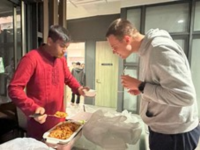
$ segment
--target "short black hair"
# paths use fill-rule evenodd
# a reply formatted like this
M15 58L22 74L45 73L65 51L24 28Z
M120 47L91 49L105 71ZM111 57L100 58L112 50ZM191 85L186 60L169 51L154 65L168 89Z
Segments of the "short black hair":
M81 65L80 62L77 62L76 65L80 66Z
M51 25L49 30L48 37L51 38L55 43L57 40L61 40L66 43L72 42L71 41L71 37L67 29L61 26L57 25Z
M119 18L119 19L114 20L110 25L107 31L106 36L107 37L111 36L109 35L114 35L116 37L120 40L126 35L128 35L132 36L133 32L136 31L137 31L135 27L127 20Z

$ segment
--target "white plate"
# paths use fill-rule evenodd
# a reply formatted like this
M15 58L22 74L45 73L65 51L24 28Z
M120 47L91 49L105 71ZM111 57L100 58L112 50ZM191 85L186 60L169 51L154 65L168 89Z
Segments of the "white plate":
M96 95L96 91L92 89L88 90L90 91L83 91L85 92L85 96L90 97L94 97Z

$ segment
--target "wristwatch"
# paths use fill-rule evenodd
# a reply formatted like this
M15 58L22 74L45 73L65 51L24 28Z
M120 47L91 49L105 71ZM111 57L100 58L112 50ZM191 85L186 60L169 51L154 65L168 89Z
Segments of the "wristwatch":
M140 82L142 83L138 86L138 90L142 93L144 92L144 90L146 82Z

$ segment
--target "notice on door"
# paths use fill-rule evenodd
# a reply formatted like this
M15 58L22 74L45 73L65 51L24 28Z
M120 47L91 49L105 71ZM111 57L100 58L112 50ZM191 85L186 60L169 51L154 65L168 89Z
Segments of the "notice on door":
M3 59L4 58L0 57L0 73L4 73L5 71L3 63Z
M105 66L113 66L113 64L111 63L103 63L100 65Z

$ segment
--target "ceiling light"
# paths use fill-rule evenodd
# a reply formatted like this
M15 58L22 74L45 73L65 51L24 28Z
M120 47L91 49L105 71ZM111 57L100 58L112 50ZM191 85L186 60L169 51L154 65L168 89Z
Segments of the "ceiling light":
M183 20L178 20L178 23L183 23L185 21Z

